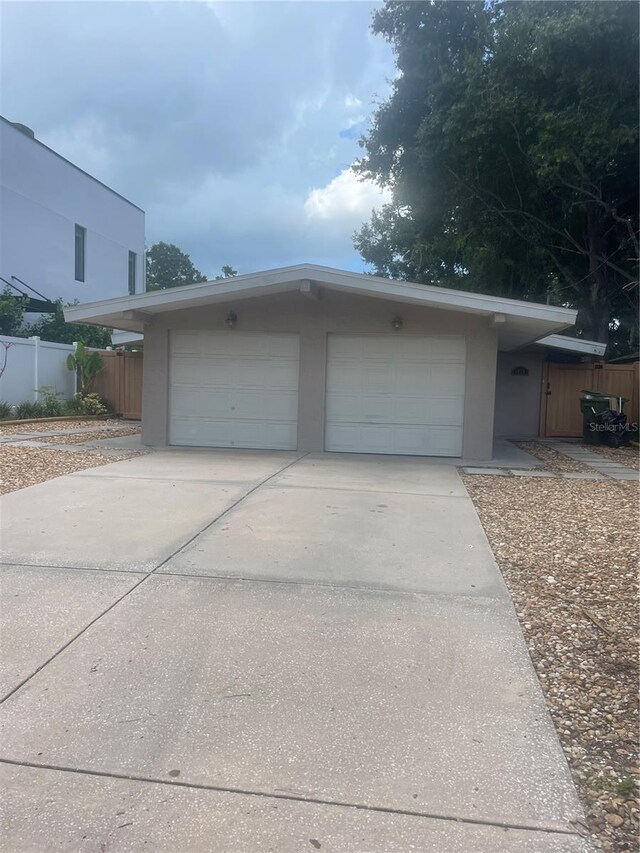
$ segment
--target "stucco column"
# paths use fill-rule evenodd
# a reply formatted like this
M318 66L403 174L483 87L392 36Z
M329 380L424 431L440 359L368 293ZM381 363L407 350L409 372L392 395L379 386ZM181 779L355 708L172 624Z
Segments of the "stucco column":
M300 332L299 388L298 397L298 451L304 452L315 451L322 451L324 447L325 407L325 395L327 348L327 334L323 328L307 327Z
M497 332L493 329L487 329L468 335L467 340L465 403L463 435L463 457L472 460L491 460L493 453L493 437L497 349Z
M168 444L168 399L169 377L169 334L167 330L145 326L144 337L142 416L142 444L153 446L163 446Z

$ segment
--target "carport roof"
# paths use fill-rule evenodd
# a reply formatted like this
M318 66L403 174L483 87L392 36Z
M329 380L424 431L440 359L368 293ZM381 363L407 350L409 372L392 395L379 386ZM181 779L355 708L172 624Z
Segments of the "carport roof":
M536 341L543 336L571 327L575 323L576 311L564 308L410 282L389 279L309 264L303 264L234 277L68 307L64 312L66 321L106 326L128 331L143 332L145 323L151 322L154 316L169 312L217 303L232 302L264 295L302 290L312 294L324 288L367 297L385 299L390 301L486 316L498 331L500 349L510 350Z

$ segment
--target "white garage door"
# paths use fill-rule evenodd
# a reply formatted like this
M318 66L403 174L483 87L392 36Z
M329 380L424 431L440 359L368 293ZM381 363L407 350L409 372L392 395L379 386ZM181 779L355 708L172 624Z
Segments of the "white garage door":
M295 449L297 445L297 413L299 358L298 335L234 332L176 331L171 333L169 442L174 445L279 449Z
M328 347L325 448L332 451L444 456L460 456L462 452L462 431L465 383L465 338L456 336L416 336L392 335L329 335Z

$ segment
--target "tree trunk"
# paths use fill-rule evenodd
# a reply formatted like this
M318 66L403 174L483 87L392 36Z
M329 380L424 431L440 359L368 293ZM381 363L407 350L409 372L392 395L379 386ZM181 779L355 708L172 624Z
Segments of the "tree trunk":
M588 304L579 310L576 324L582 331L585 338L608 344L611 306L611 292L610 271L598 258L606 257L607 250L602 210L595 202L587 203L587 227L586 242L588 250L588 267L589 299Z

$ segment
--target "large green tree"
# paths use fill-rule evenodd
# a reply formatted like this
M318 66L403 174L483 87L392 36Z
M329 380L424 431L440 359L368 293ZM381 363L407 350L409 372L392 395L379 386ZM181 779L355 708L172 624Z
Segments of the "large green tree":
M200 272L193 264L189 255L184 252L176 245L163 242L157 242L146 252L146 291L151 291L207 281L207 277Z
M356 166L360 174L393 189L393 199L355 235L355 246L378 274L571 306L579 309L578 327L582 336L607 342L612 334L617 349L637 348L638 204L638 7L632 2L540 2L465 2L388 2L374 14L373 30L393 44L398 72L389 98L375 112L370 133L361 141L366 153Z

